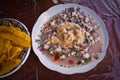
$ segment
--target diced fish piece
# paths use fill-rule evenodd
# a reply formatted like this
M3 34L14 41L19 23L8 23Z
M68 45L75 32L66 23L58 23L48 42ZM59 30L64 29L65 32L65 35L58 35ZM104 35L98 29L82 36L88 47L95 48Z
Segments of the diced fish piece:
M60 59L65 59L66 57L67 56L64 55L60 56Z
M44 49L49 49L50 45L46 44L44 44Z
M55 51L60 52L62 51L61 47L57 47Z
M86 54L83 54L84 59L85 58L89 58L90 57L89 53L84 53Z

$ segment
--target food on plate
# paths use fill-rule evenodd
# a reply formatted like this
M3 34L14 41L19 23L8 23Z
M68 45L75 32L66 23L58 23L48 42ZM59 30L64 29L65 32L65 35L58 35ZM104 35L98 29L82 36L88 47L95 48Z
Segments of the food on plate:
M100 27L97 24L90 16L85 13L81 11L79 7L75 8L71 7L69 8L67 8L61 12L52 17L43 25L41 30L40 31L39 39L38 39L35 41L39 44L38 48L42 53L44 55L51 61L63 67L73 67L83 65L85 65L95 60L99 59L99 55L102 53L103 37Z
M8 23L10 24L4 25L6 24L1 24L0 27L0 75L2 75L6 73L11 71L12 70L17 66L19 65L22 59L21 59L24 52L26 48L30 47L31 45L31 40L29 35L25 32L20 27L15 25L11 22Z

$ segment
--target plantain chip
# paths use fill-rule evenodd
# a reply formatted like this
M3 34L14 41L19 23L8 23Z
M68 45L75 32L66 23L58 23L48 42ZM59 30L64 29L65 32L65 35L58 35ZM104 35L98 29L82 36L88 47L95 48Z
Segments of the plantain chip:
M14 68L19 64L21 60L19 59L10 59L5 61L4 60L1 64L0 62L0 75L2 75L10 71Z
M7 55L6 54L2 54L0 57L0 63L6 60L7 59Z
M25 47L30 47L31 46L31 42L25 38L20 38L16 36L13 34L8 33L4 32L0 32L1 35L0 36L1 37L5 38L12 41L19 46L19 45Z
M10 54L10 57L7 59L12 59L19 55L22 51L23 49L19 47L14 47L16 46L12 47Z
M8 46L10 46L11 45L10 40L3 38L0 37L0 53L6 53L7 51Z
M15 36L19 38L23 38L21 39L26 38L28 40L30 40L30 37L24 32L19 30L14 27L9 26L11 27L5 26L0 26L0 32L7 32L14 35Z
M7 51L8 58L11 56L11 52L13 45L12 44L8 46Z

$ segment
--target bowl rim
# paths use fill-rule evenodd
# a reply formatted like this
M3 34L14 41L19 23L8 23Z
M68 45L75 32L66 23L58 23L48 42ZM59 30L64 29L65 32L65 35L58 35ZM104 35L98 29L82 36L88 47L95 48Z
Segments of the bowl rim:
M14 73L20 69L21 67L26 61L30 53L31 47L29 47L27 51L26 55L22 55L25 56L23 60L21 61L19 65L18 65L13 69L9 72L2 75L0 75L0 78L3 78L13 74ZM0 20L6 20L13 21L14 23L14 21L23 26L21 27L24 28L27 34L30 36L30 34L28 28L21 22L15 19L11 18L1 18Z

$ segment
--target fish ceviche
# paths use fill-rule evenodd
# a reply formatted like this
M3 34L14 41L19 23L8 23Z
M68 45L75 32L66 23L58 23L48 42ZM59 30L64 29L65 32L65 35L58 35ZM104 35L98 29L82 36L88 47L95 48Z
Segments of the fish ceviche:
M81 11L79 7L77 8L69 7L71 8L67 8L61 12L50 18L43 26L40 32L39 39L38 39L35 41L39 44L38 48L42 53L44 55L51 61L55 63L56 64L60 65L62 67L68 67L68 68L80 65L84 65L88 64L88 63L93 61L99 59L99 56L102 52L103 38L102 33L100 28L94 20L88 15Z

